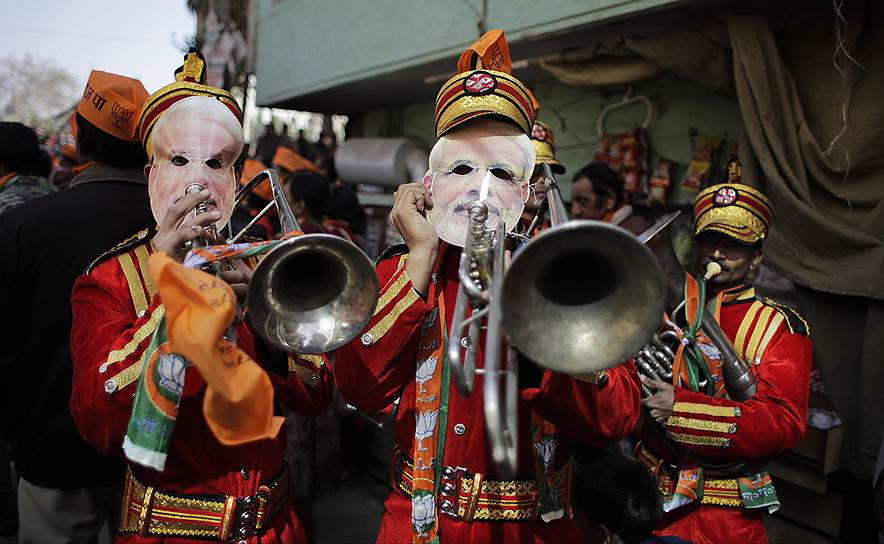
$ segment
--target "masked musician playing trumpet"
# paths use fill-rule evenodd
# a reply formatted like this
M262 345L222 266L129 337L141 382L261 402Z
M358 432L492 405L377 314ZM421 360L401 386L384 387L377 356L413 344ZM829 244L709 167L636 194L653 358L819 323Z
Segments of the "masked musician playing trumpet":
M507 45L500 30L487 33L460 57L457 75L444 84L438 95L435 112L437 141L430 155L430 170L421 182L402 185L395 194L391 219L408 246L384 253L376 266L381 292L374 315L360 337L338 351L335 375L340 390L348 402L366 411L379 411L401 396L395 428L398 451L394 457L394 488L387 499L377 542L576 542L581 539L569 511L569 461L575 440L602 445L621 439L637 421L639 400L638 379L630 364L581 379L547 370L538 386L521 389L518 410L518 463L512 476L504 477L493 462L483 414L484 392L478 385L469 396L459 392L449 365L448 344L455 341L451 321L460 284L458 268L468 228L471 203L484 201L490 222L502 220L509 232L520 219L535 159L529 136L535 114L527 88L511 75ZM479 349L477 367L488 366L484 350Z
M174 353L164 352L167 320L172 339L172 298L162 300L157 292L166 284L154 280L154 259L164 252L177 267L190 245L217 241L217 233L230 219L238 175L235 164L243 145L240 108L228 92L205 85L205 61L192 50L176 73L176 81L153 94L145 104L137 128L151 163L145 169L156 229L144 229L98 258L78 280L72 294L73 323L71 347L74 370L71 410L82 435L92 446L105 453L125 452L129 466L123 499L120 541L138 542L200 538L209 541L305 542L303 531L288 497L284 438L270 408L265 414L269 425L246 438L210 429L208 410L225 405L209 387L208 366L196 368ZM236 353L238 358L208 361L217 366L213 378L226 369L248 379L266 396L275 397L300 414L321 413L331 395L333 380L325 358L289 355L271 349L239 322L225 338L225 353ZM206 285L228 294L226 302L244 295L252 271L240 267L221 271L217 278L192 270L215 281ZM235 421L255 395L244 393L244 399L225 414ZM214 308L184 305L183 320L189 311L211 316ZM193 322L195 338L207 322ZM247 392L247 383L231 386ZM205 344L222 341L221 333Z
M694 204L695 272L707 276L705 297L699 282L688 276L685 291L686 322L679 330L679 337L696 336L676 353L671 382L642 374L642 383L650 395L641 402L655 423L643 418L638 433L642 440L636 447L636 455L656 476L666 512L656 533L681 537L692 542L767 542L761 512L775 510L780 506L766 467L766 460L796 445L804 435L812 352L807 323L793 310L767 299L760 300L747 281L762 261L762 243L774 218L770 202L759 191L741 183L739 164L735 159L728 165L729 181L701 191ZM715 321L697 327L700 301L706 298L702 310ZM647 353L637 359L640 372L651 362ZM660 344L650 350L663 356ZM724 333L716 342L716 330Z

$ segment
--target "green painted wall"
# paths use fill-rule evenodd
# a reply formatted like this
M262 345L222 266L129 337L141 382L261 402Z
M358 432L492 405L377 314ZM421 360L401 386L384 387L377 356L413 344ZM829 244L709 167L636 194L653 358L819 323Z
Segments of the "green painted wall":
M726 149L738 139L742 122L735 102L675 76L668 76L635 88L634 93L646 95L655 105L655 114L649 129L649 142L653 152L651 164L661 157L676 161L682 165L680 176L691 157L691 142L688 129L695 127L700 134L724 138ZM622 90L605 92L584 90L562 84L553 79L534 86L534 91L541 105L540 119L550 125L555 133L557 156L567 169L564 179L568 180L582 166L591 161L597 146L596 121L603 106L622 98ZM363 136L410 136L420 139L430 147L434 143L433 128L433 104L428 102L406 106L399 109L367 112L363 117ZM613 112L606 118L605 127L608 132L625 132L640 124L645 115L644 106L634 105L627 108ZM570 184L564 183L563 188L568 198Z
M257 90L257 104L265 104L457 55L476 38L479 0L258 0L257 11L256 73L260 84ZM504 28L511 43L545 34L624 16L684 1L674 0L488 0L488 28Z

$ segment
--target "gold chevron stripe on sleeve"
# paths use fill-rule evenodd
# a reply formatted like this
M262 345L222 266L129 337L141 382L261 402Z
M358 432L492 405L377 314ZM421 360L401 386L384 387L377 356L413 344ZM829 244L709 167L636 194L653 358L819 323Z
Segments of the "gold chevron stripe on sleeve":
M111 393L115 393L133 383L138 379L141 374L143 363L140 359L138 361L115 375L110 379L117 385Z
M677 433L668 433L669 438L676 442L684 444L700 446L712 446L724 448L728 448L730 446L731 442L730 438L711 436L700 436Z
M108 356L107 363L112 364L123 360L133 353L144 340L152 335L164 315L164 306L159 305L148 320L136 331L131 339L123 348L110 352Z
M375 341L379 340L392 326L401 314L416 301L419 297L414 289L408 289L408 293L391 309L391 311L378 321L367 334Z
M148 306L155 295L157 290L149 273L148 263L149 255L146 244L138 245L134 250L137 258L144 284L147 290Z
M738 331L735 337L734 348L741 357L744 357L746 337L757 313L762 308L766 306L760 301L753 302L743 319L738 329Z
M395 280L388 284L379 298L373 315L376 315L382 311L395 297L399 295L408 282L409 278L405 272L400 272Z
M127 282L136 314L140 314L145 311L148 305L145 291L131 256L128 252L118 255L117 257Z
M684 413L697 414L718 417L740 417L740 408L731 406L718 406L698 403L686 402L676 402L673 407L673 413Z
M303 365L298 364L294 356L288 356L288 370L291 372L296 372L303 382L309 386L314 387L319 383L320 379L319 375Z
M736 423L702 420L678 416L670 416L666 421L666 427L678 427L690 429L723 433L734 434L738 428Z
M774 308L770 306L765 306L759 313L756 324L753 328L751 336L745 351L742 355L743 359L750 361L754 360L755 355L762 338L768 327L772 316L776 313Z
M779 312L775 314L775 315L767 329L758 347L755 355L753 359L757 362L760 362L766 348L773 336L786 318Z
M317 369L321 368L326 363L322 356L318 355L302 354L298 354L298 357L313 364Z

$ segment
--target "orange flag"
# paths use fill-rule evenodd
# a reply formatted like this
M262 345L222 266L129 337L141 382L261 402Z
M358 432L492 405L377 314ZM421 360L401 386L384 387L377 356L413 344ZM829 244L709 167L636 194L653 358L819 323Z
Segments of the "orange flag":
M184 357L198 368L207 385L203 406L205 418L214 435L224 445L234 445L274 437L278 434L284 418L273 416L273 388L269 377L264 370L241 349L221 336L235 317L236 297L227 283L203 271L185 267L161 252L151 254L149 261L150 273L165 307L168 338L172 351Z
M505 39L503 30L495 29L487 32L462 53L458 61L457 67L458 73L481 69L487 69L512 74L512 65L508 45Z

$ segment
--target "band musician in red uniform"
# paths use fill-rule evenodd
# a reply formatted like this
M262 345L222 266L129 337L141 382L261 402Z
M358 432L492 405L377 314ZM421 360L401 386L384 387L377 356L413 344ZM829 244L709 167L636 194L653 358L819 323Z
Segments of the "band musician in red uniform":
M289 497L284 431L235 445L224 443L210 430L204 412L208 377L173 353L157 362L144 354L160 351L153 345L171 305L160 300L148 258L159 251L180 262L191 242L197 238L213 240L211 230L221 231L231 216L238 174L235 164L243 145L241 110L229 92L205 85L205 61L193 50L176 73L176 81L153 94L142 109L138 130L150 163L145 169L156 228L145 228L104 254L76 282L72 296L73 323L71 348L74 371L70 409L81 433L92 446L108 455L126 453L127 465L119 542L191 542L195 541L307 542ZM235 327L236 346L266 370L275 398L303 415L322 413L331 395L334 381L325 357L301 356L272 350L240 321ZM135 417L142 387L154 388L149 401L161 406L174 397L179 405L154 417ZM220 271L220 279L242 297L251 276L242 268ZM169 412L173 417L169 435L154 433ZM140 369L154 363L159 380ZM203 189L192 193L184 189L195 182ZM193 213L199 204L205 203L203 213Z
M689 323L698 314L699 301L705 298L704 310L715 319L740 363L728 366L726 349L703 334L707 329L701 326L695 341L677 351L671 383L647 375L639 357L638 366L649 395L642 402L650 418L642 417L636 456L656 475L665 513L656 534L677 536L692 542L767 542L761 512L777 510L779 502L765 464L771 458L797 445L805 434L812 350L808 325L795 310L768 299L760 299L747 281L762 261L762 244L774 219L771 204L759 191L741 183L738 161L729 163L729 182L707 188L698 195L694 205L695 274L709 270L706 296L698 295L698 282L689 277L685 291ZM729 376L743 376L740 382L731 382Z
M335 375L340 391L350 403L368 412L377 411L401 397L395 425L398 452L394 460L394 487L387 499L377 542L580 542L580 535L569 512L570 457L576 440L603 446L624 437L638 420L639 382L631 363L581 378L546 370L536 386L520 389L518 463L514 479L503 479L493 463L486 439L482 387L476 387L469 396L461 395L454 385L445 353L459 281L458 265L465 237L469 204L484 198L492 220L502 219L510 232L520 219L535 161L530 135L535 114L527 88L511 74L508 49L501 30L488 32L460 57L457 74L443 85L437 96L435 114L437 142L430 155L430 170L422 182L405 184L395 193L391 219L407 245L384 253L376 266L381 293L374 315L359 339L338 350ZM477 367L483 366L483 352L479 349Z

